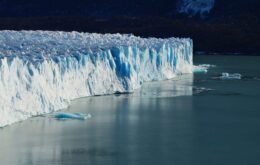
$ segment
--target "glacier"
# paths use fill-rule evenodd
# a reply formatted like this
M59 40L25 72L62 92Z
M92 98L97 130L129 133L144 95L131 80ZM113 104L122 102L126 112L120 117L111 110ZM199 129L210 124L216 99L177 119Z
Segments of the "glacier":
M191 39L187 38L170 38L166 39L150 38L143 38L135 36L131 34L104 34L54 31L12 31L6 30L0 32L0 128L16 122L24 120L30 117L48 113L67 108L72 100L77 98L89 96L111 94L119 92L132 92L136 89L141 87L144 82L170 79L180 74L189 73L193 73L193 44Z

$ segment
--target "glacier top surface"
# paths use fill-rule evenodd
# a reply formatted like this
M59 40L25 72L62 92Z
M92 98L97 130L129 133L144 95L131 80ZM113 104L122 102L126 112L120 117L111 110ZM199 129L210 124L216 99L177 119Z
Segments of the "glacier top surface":
M168 38L169 39L146 38L137 37L130 34L108 34L86 33L73 32L35 31L11 31L7 30L5 31L0 31L0 58L7 57L26 57L30 58L35 57L42 57L38 59L45 59L49 57L56 56L74 56L78 54L83 55L90 54L101 51L114 48L123 47L128 47L149 48L158 49L164 44L178 45L183 43L190 39Z

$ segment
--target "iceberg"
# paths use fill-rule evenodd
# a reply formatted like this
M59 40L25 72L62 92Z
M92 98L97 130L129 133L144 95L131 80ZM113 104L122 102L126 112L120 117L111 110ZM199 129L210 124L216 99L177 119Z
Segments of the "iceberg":
M48 113L67 108L72 100L77 98L96 95L131 92L140 87L144 82L170 79L180 74L193 72L193 44L191 39L170 38L166 39L148 38L143 38L128 34L105 34L51 31L0 31L0 127L24 120L30 117Z
M193 67L193 73L207 73L209 68L216 67L215 65L207 64L201 64L196 66L195 64Z
M222 73L222 76L221 74L220 79L225 80L237 79L241 79L242 77L242 75L238 73L228 74L230 73Z

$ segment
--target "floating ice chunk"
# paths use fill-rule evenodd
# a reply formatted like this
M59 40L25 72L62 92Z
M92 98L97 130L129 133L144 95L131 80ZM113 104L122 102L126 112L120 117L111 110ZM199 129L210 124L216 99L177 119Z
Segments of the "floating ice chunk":
M208 64L199 64L199 67L203 67L208 68L216 67L216 65Z
M193 67L193 73L207 73L209 68L214 67L215 67L215 65L205 64L201 64L197 66L195 64Z
M55 118L59 120L75 119L80 120L85 120L90 118L93 117L89 114L73 113L65 113L61 112L59 113L54 115L54 119Z
M229 79L241 79L242 77L242 75L238 73L231 74L227 73L222 73L222 76L221 74L220 79L224 79L222 80Z
M204 67L194 66L193 69L193 73L207 73L208 71L208 69Z
M206 92L213 91L214 89L202 87L193 87L193 95L195 95L200 94Z

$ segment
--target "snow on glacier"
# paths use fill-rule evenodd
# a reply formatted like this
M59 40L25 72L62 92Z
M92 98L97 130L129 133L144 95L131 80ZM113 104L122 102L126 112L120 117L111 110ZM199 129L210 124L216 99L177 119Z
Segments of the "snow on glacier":
M38 115L53 112L67 107L72 99L88 96L110 94L117 92L132 92L141 86L145 81L151 81L169 79L179 74L186 73L192 73L193 69L192 40L188 39L171 38L167 39L146 38L142 38L127 34L123 35L119 34L98 34L71 32L29 31L0 31L0 127Z

